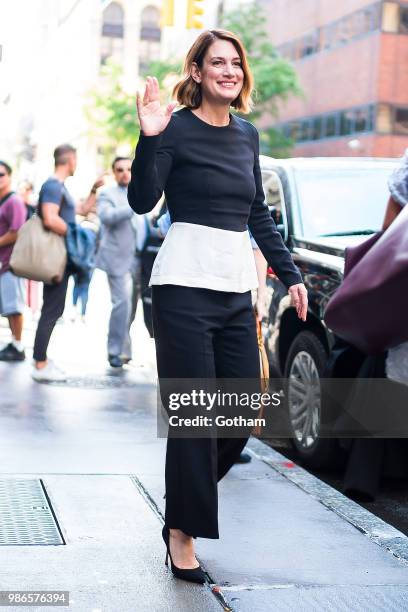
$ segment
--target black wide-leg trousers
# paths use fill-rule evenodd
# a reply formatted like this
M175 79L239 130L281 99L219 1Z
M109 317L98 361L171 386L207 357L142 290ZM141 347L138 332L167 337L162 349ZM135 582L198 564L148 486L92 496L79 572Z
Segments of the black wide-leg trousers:
M234 378L259 379L260 373L255 321L251 300L251 292L237 293L172 285L154 285L152 291L153 323L159 379L180 379L199 378L203 379ZM165 477L166 485L166 502L165 523L170 528L179 529L193 537L218 538L218 511L217 482L225 475L235 462L249 438L219 438L213 437L188 439L169 436L167 442Z

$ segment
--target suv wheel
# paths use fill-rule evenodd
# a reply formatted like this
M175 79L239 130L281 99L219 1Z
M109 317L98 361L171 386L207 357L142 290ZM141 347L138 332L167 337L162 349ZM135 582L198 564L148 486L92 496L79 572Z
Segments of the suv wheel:
M285 368L285 388L287 400L288 416L293 436L292 442L299 456L306 465L314 468L327 467L334 462L335 441L330 439L320 439L319 434L321 407L321 392L320 377L323 372L327 358L327 353L322 343L316 335L311 332L306 331L300 333L293 342L290 348Z

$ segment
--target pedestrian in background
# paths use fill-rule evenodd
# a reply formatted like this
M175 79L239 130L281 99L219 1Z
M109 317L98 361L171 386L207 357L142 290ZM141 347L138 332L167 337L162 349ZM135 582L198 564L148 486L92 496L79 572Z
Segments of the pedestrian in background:
M134 275L136 248L136 230L133 220L135 214L129 207L127 200L127 189L131 176L131 162L129 158L123 157L116 157L111 165L116 184L105 188L100 193L97 200L97 210L101 225L101 237L96 259L96 266L106 272L110 290L112 306L109 324L107 347L108 360L111 367L119 368L133 357L129 329L133 283L132 272Z
M149 223L147 215L138 215L134 214L132 221L136 236L135 252L131 270L132 285L130 309L128 325L129 338L131 327L136 317L137 307L139 301L142 297L142 266L141 255L147 238L149 233ZM125 350L122 359L123 363L128 363L131 359L131 350Z
M77 306L80 306L80 312L81 320L84 324L86 315L89 293L89 289L95 267L95 261L101 224L97 214L96 198L91 202L89 200L81 199L77 207L76 221L88 235L89 240L93 245L93 266L85 273L79 273L77 272L73 274L74 284L72 297L75 313L71 320L75 321ZM105 184L105 174L96 180L92 189L92 193L96 196L96 190Z
M21 361L25 359L25 352L22 344L23 316L25 304L25 280L14 275L9 266L9 262L18 231L26 220L26 209L23 200L11 190L12 168L5 162L0 160L0 315L7 317L12 336L12 340L0 352L0 361Z
M129 204L139 215L152 210L164 191L173 223L155 260L151 280L153 299L153 321L159 379L261 378L255 320L251 300L251 290L257 287L257 276L247 225L271 266L289 290L300 319L305 320L307 312L307 294L301 278L265 204L259 162L259 136L254 126L230 112L230 105L244 113L249 112L253 82L242 43L233 33L221 30L202 32L188 52L184 68L184 77L176 86L173 93L184 108L174 113L175 101L161 108L158 80L148 76L143 98L137 97L138 114L141 128L128 193ZM248 438L181 438L168 435L166 460L166 501L165 524L162 532L174 576L203 584L205 576L195 557L193 537L218 538L217 483L229 470L245 445Z
M54 175L45 181L40 190L38 206L38 213L42 220L45 228L62 236L66 236L69 223L75 223L76 205L65 184L67 178L74 175L77 165L77 155L76 150L71 144L64 144L57 147L54 152L54 162L55 166ZM43 293L43 303L35 337L33 354L34 364L32 375L33 379L39 382L60 381L66 380L66 374L50 360L47 357L47 351L50 339L57 320L61 317L64 311L69 276L70 272L67 266L62 282L55 284L44 284ZM96 197L96 185L94 184L87 199L87 205L91 206Z
M18 189L18 193L25 203L27 215L27 220L31 218L35 214L36 210L36 205L34 197L34 187L32 183L28 180L24 180L19 184Z
M144 219L145 230L143 232L143 240L140 247L140 293L143 309L143 317L145 326L148 331L150 337L153 338L152 306L151 289L149 285L151 274L155 259L163 241L163 237L157 226L157 221L164 213L166 209L165 199L162 198L150 214L140 215L136 215L137 219ZM138 244L139 242L139 232L138 234Z

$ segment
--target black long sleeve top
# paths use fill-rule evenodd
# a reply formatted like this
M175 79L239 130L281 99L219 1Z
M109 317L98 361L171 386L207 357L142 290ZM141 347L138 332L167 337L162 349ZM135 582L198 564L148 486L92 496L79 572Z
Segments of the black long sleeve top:
M265 202L259 163L259 137L256 129L250 122L231 114L229 125L222 127L213 126L201 120L188 107L173 113L167 128L158 136L140 135L132 168L132 177L128 189L128 201L134 211L141 214L152 210L164 191L173 226L180 225L185 233L190 226L208 228L208 239L213 246L216 241L224 242L224 252L232 237L231 244L239 245L236 238L249 228L266 259L280 279L288 287L303 281L276 227ZM217 260L212 257L213 264L219 268L222 264L222 258ZM169 282L176 282L173 272L171 277ZM171 253L168 246L166 256ZM241 262L238 256L237 265Z

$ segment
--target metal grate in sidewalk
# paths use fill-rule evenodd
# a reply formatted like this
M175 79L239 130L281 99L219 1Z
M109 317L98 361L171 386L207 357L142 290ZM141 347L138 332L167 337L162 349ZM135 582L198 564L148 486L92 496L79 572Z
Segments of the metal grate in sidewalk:
M0 482L0 546L21 545L61 545L65 543L55 520L52 508L46 494L41 479L2 478Z

